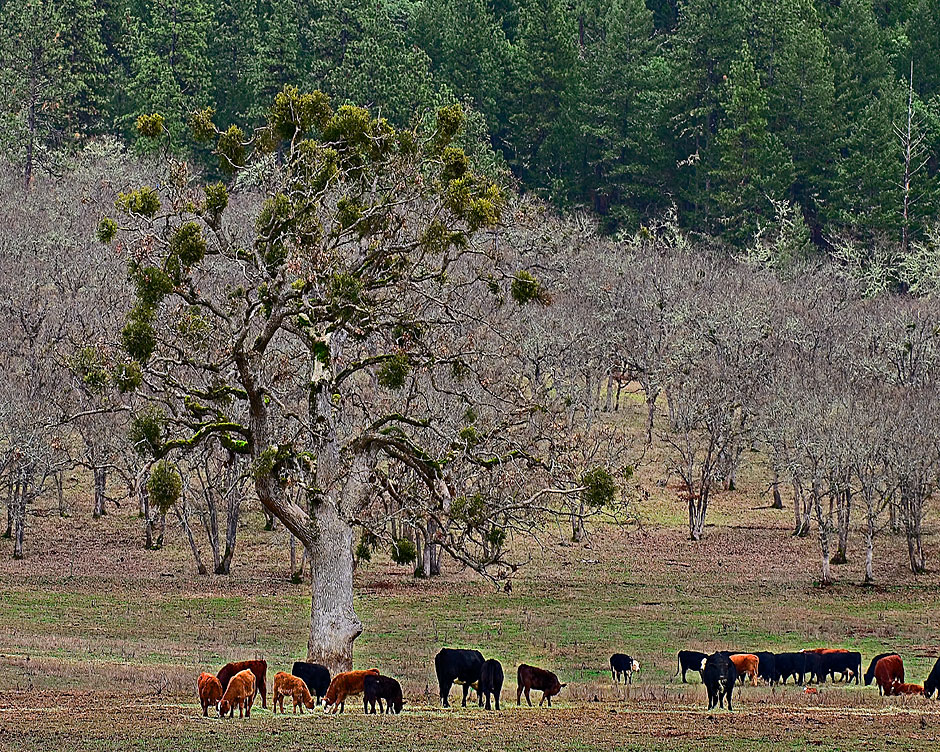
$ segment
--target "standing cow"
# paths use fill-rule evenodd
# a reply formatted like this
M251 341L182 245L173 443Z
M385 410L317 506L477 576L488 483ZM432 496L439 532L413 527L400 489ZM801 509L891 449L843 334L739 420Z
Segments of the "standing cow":
M485 697L485 710L491 710L491 695L495 702L495 709L499 711L500 696L504 679L503 669L499 661L492 659L488 659L482 664L478 689L478 701L480 706L484 707L484 697Z
M759 671L759 658L753 654L732 654L728 656L734 665L743 686L746 677L750 677L752 686L757 686L757 679Z
M704 659L701 664L702 678L707 690L709 702L707 710L712 710L715 706L723 707L726 698L728 710L732 711L732 694L738 675L734 664L727 653L718 652Z
M255 678L255 693L260 693L262 697L262 707L267 709L266 698L266 675L267 665L265 660L261 659L227 663L218 673L217 676L224 691L227 690L228 683L235 675L245 670L250 670Z
M904 683L904 669L902 659L896 655L889 655L879 660L875 667L875 679L878 685L880 694L890 695L893 685Z
M320 664L300 661L295 661L292 668L291 674L303 680L311 694L316 696L317 704L319 704L321 700L326 693L331 681L331 676L329 670L324 666Z
M532 689L542 691L543 695L540 701L540 707L547 699L547 704L551 708L551 698L559 693L566 683L560 683L556 675L549 671L522 663L518 668L517 676L518 680L517 699L517 704L521 704L521 696L524 691L529 706L532 706L530 695Z
M924 684L924 691L925 697L930 698L937 691L940 697L940 659L938 659Z
M442 707L449 707L448 697L451 687L455 682L463 684L463 695L462 706L466 708L468 692L472 687L479 687L480 674L484 661L483 655L477 650L442 648L435 657L435 669L438 680Z
M630 656L625 654L615 653L610 658L610 665L612 676L615 682L619 684L622 676L625 684L629 681L632 685L632 674L640 670L639 662L635 660Z
M878 662L883 658L890 656L897 656L900 658L899 654L895 652L880 653L874 657L864 675L864 686L870 686L874 680L875 676L875 668Z
M691 651L683 650L678 652L678 667L674 679L681 671L682 677L682 682L687 684L686 672L690 670L697 671L701 674L703 663L708 657L708 654L696 651Z

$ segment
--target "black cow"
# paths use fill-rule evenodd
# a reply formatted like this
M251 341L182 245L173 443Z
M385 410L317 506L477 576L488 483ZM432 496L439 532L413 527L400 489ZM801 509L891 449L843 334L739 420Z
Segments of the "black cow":
M375 707L377 702L380 713L392 713L397 714L401 713L404 702L401 687L398 681L391 677L378 675L367 675L364 679L364 713L375 714ZM385 700L385 706L383 710L382 700Z
M732 695L738 676L737 671L728 654L724 652L718 652L704 659L701 664L702 678L707 690L709 702L707 710L712 710L715 706L723 707L726 697L728 710L732 711Z
M825 653L821 655L822 663L823 680L829 675L835 683L835 673L841 674L841 681L850 683L853 676L857 685L861 682L862 659L860 652L848 651L850 652Z
M321 698L325 695L331 681L331 677L328 669L324 666L320 664L297 661L292 666L291 674L303 680L311 694L316 696L317 700L317 704L320 704Z
M771 652L759 651L752 653L759 659L758 670L758 676L772 685L776 684L780 677L776 665L775 655Z
M503 669L499 661L492 659L487 659L481 667L478 689L478 700L481 708L484 704L485 695L485 710L491 710L491 694L495 702L495 708L498 712L501 692L504 679Z
M632 675L634 671L639 671L640 667L638 662L628 655L616 653L610 657L610 666L613 678L615 683L619 683L622 675L625 684L628 680L632 685Z
M440 689L440 695L443 707L449 707L448 697L452 684L456 682L463 684L463 698L462 705L466 707L467 695L473 685L478 686L482 666L484 662L484 657L479 651L474 650L443 648L435 657L435 667Z
M894 655L898 655L900 657L896 652L877 654L872 660L868 669L864 675L864 686L870 686L874 680L875 676L875 667L879 660L882 658Z
M931 698L934 692L938 692L938 696L940 696L940 672L940 659L938 659L934 665L928 677L924 683L924 697Z
M804 679L806 683L813 681L816 683L825 683L827 675L826 662L823 655L815 652L805 652Z
M780 681L785 685L788 678L792 677L795 683L803 684L804 680L804 676L806 672L806 653L787 652L775 654L776 671Z
M701 677L702 667L702 663L709 655L696 651L687 651L683 650L678 652L678 667L674 679L681 671L682 677L682 682L687 684L686 677L686 671L691 670L699 672Z

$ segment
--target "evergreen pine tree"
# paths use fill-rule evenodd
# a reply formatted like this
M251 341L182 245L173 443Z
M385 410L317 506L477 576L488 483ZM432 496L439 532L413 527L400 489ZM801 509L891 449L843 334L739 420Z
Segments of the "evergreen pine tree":
M244 120L259 97L269 103L274 98L270 89L261 95L253 77L259 44L259 0L212 0L211 18L212 34L212 43L209 48L212 84L210 96L218 113L217 123L226 124Z
M919 0L913 12L908 28L911 55L915 68L915 90L924 101L940 94L940 0Z
M762 89L749 45L745 43L719 90L719 99L722 115L715 143L717 165L713 171L717 218L727 238L740 244L750 239L761 223L771 221L775 214L773 201L784 198L792 180L792 165L779 139L768 131L768 96Z

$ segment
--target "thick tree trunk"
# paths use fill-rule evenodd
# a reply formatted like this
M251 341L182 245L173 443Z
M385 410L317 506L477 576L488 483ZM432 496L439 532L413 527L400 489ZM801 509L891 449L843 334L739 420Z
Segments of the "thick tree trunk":
M703 488L697 496L690 495L689 502L689 522L690 540L695 541L700 541L703 535L708 503L708 488Z
M340 515L335 501L325 499L313 508L316 539L308 552L311 563L312 581L311 627L306 660L324 665L334 674L352 669L353 642L362 633L362 625L355 613L353 601L353 560L352 551L353 529Z
M780 484L779 475L775 470L772 486L772 495L773 501L771 507L774 509L782 510L783 506L782 497L780 491Z

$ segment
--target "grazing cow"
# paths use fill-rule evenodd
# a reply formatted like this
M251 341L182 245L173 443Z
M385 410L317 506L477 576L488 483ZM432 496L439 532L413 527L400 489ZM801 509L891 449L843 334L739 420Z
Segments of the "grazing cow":
M926 697L930 698L937 691L940 697L940 659L938 659L924 684L924 692Z
M728 710L732 711L732 693L738 677L736 668L727 653L718 652L702 660L701 667L703 682L706 687L709 701L708 710L712 710L716 706L723 707L726 697Z
M904 682L904 669L902 659L897 655L889 655L879 660L875 667L875 679L879 689L879 694L890 694L892 686Z
M204 713L204 717L208 717L208 707L211 705L218 705L223 695L223 690L221 684L216 676L209 673L202 672L197 681L197 687L200 700Z
M864 675L864 686L870 686L875 678L875 668L879 660L886 657L894 655L901 657L895 652L877 654L872 660L867 670Z
M825 683L826 677L826 673L824 663L824 656L816 652L804 652L804 682L813 681L817 683Z
M531 707L530 691L534 689L544 692L539 704L540 706L547 700L548 707L551 707L551 697L557 695L567 683L560 683L556 675L549 671L525 664L520 664L517 673L518 684L517 693L517 704L521 704L521 696L524 691L529 706Z
M463 684L463 698L462 705L466 707L467 696L471 687L478 684L484 659L483 655L477 650L442 648L435 657L435 668L439 684L440 694L443 707L449 707L448 697L453 682Z
M628 680L632 685L632 674L640 669L639 663L628 655L616 653L610 657L610 665L613 678L615 683L619 683L622 675L625 684Z
M239 707L239 714L241 719L244 710L244 717L250 718L250 711L256 691L256 676L250 669L246 669L232 676L228 683L219 705L220 716L224 717L229 712L229 717L233 717L235 707Z
M267 665L265 660L260 659L258 660L250 660L228 663L218 672L217 676L222 686L224 691L227 687L229 680L238 673L244 670L249 670L254 674L256 681L256 691L261 693L262 699L262 707L267 709L266 698L266 677Z
M788 678L792 677L795 684L802 684L806 671L806 654L794 652L787 652L775 654L776 669L780 682L785 685Z
M682 682L687 684L686 673L689 670L697 671L701 674L703 662L709 655L696 651L687 651L683 650L678 652L678 666L677 671L674 677L679 675L680 671L682 675Z
M343 712L346 697L363 693L364 689L364 680L367 675L379 676L379 669L374 669L344 672L334 676L324 697L324 707L329 709L330 713Z
M900 683L896 683L892 686L890 694L895 695L924 695L925 691L923 686L916 684Z
M500 696L504 679L503 669L499 661L495 659L488 659L483 664L481 668L478 693L479 706L483 707L485 698L485 710L491 710L491 695L495 702L495 709L499 711Z
M276 714L279 702L282 715L284 711L284 698L290 696L293 701L293 714L299 707L302 715L304 711L303 708L314 709L317 704L303 679L283 671L275 674L273 685L273 712Z
M368 675L363 679L364 713L376 714L375 707L377 702L380 713L387 713L400 714L404 703L401 685L393 677ZM382 700L385 700L385 707L383 708Z
M325 666L319 664L297 661L292 666L291 674L303 680L311 694L316 696L318 705L328 689L331 679L329 671Z
M743 684L746 677L750 677L752 686L757 686L757 680L759 668L759 660L757 656L753 654L731 654L729 657L735 668L740 679Z
M835 673L841 674L841 681L850 682L854 676L856 685L860 683L861 678L862 660L861 653L852 651L841 650L839 651L828 651L820 654L824 676L830 676L835 683Z
M773 653L764 651L756 651L752 653L759 659L758 676L766 681L771 685L775 685L780 677L777 669L775 656Z

